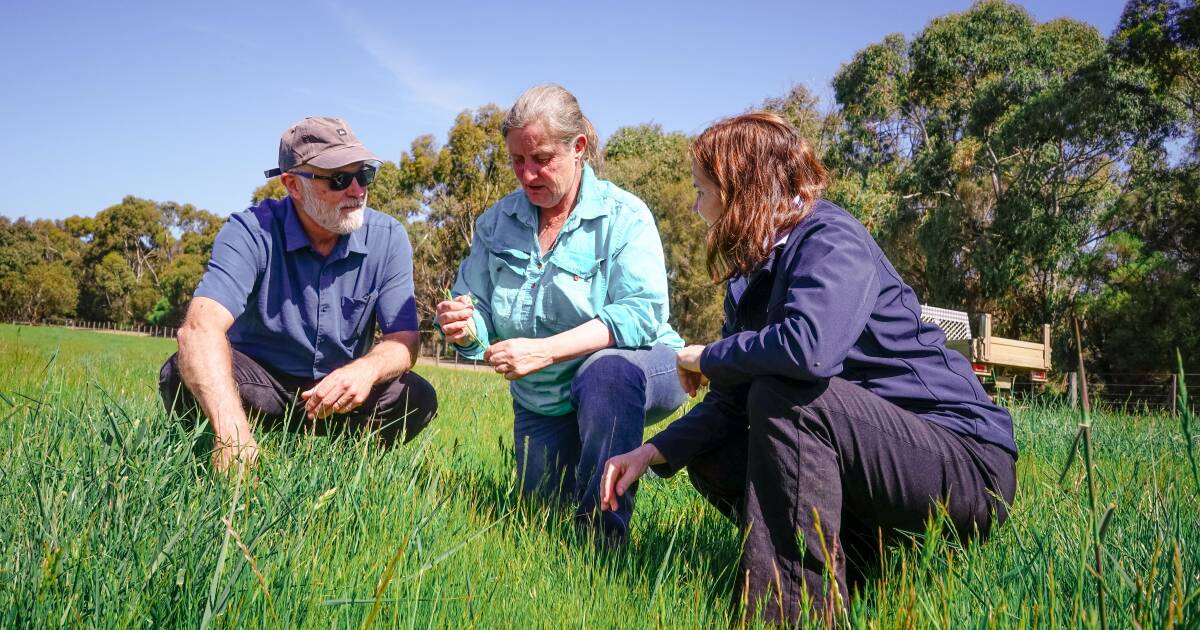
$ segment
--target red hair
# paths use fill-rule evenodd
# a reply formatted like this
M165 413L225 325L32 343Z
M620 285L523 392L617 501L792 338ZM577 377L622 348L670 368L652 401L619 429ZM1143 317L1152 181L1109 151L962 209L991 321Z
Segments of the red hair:
M763 264L781 233L791 229L809 212L827 185L827 172L810 145L795 128L777 114L759 111L728 118L709 126L692 144L691 155L698 168L717 186L724 211L710 227L707 236L707 268L714 281L720 282L738 275L747 275Z

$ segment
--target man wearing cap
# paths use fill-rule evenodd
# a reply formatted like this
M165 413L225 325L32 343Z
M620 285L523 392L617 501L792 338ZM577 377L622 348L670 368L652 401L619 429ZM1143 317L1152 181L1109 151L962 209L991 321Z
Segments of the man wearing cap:
M263 427L324 433L341 428L374 430L387 445L400 438L407 442L430 422L438 405L432 385L411 371L419 340L410 243L404 227L395 219L366 207L368 188L381 164L341 119L309 117L287 129L280 142L278 168L266 172L267 177L279 176L289 195L233 214L216 238L208 268L196 291L178 335L179 352L168 360L160 372L160 391L167 409L184 418L196 419L197 407L209 418L214 436L213 466L221 471L238 461L253 465L259 451L247 415L261 415ZM372 345L377 324L383 337Z

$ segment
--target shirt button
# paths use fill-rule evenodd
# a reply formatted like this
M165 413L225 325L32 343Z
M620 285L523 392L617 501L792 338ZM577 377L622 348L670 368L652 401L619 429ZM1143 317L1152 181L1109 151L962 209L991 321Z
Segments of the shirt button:
M321 306L321 310L324 311L328 311L328 304L324 304Z

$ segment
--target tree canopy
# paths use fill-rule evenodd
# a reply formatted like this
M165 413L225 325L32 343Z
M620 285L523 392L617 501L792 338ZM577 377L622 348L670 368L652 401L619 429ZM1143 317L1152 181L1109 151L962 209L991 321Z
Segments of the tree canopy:
M961 12L935 18L910 38L894 33L862 49L842 66L832 81L834 101L824 107L805 85L747 102L782 114L813 142L833 176L826 195L862 221L924 303L995 315L1000 334L1029 337L1045 321L1055 326L1055 363L1065 365L1073 347L1065 327L1073 315L1084 321L1087 356L1103 371L1164 370L1177 346L1189 357L1200 355L1200 337L1189 319L1200 307L1200 12L1194 1L1130 0L1111 35L1069 18L1037 22L1020 5L988 0ZM73 316L125 323L179 324L207 262L222 217L190 205L129 197L95 214L56 221L0 220L0 316L35 319ZM431 133L415 138L397 160L384 162L368 197L371 206L404 222L414 245L417 303L427 323L470 245L477 216L517 186L499 129L505 110L488 103L459 114L441 142ZM719 333L722 289L712 284L704 268L705 224L693 213L687 135L648 123L617 128L603 148L604 176L643 199L653 212L666 253L673 325L691 342L711 341ZM287 194L276 178L250 192L251 204Z

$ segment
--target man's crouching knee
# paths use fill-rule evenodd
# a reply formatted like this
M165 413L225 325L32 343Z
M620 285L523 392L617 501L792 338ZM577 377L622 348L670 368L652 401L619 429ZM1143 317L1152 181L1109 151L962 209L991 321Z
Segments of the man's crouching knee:
M382 391L374 410L375 417L381 422L380 437L386 444L391 445L398 441L408 443L430 424L438 410L438 402L436 390L427 380L411 371L388 383L381 385Z

